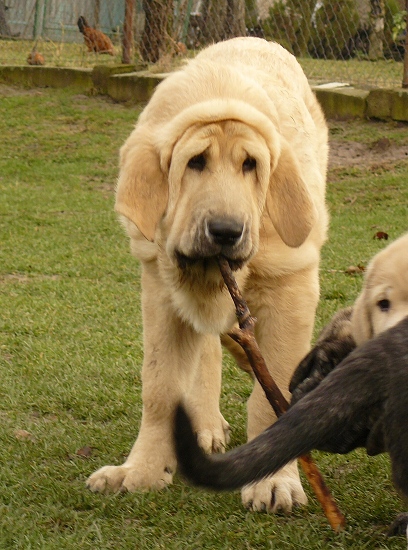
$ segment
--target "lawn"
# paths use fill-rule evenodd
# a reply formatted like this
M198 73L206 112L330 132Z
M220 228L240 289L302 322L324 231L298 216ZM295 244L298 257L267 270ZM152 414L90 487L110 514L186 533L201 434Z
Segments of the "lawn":
M333 533L305 480L310 505L289 515L252 514L243 509L239 494L215 494L186 486L178 477L172 487L159 493L125 494L106 496L92 494L84 487L87 476L104 464L120 464L135 439L140 419L140 370L142 354L139 267L128 251L128 242L112 210L119 147L132 128L141 109L114 104L105 99L52 90L26 90L0 86L0 128L2 139L0 162L0 236L0 443L2 451L0 509L0 549L167 549L303 549L405 549L404 538L386 539L387 526L405 507L392 486L388 456L368 458L362 449L342 457L315 452L316 460L348 524L343 533ZM329 239L323 250L321 269L322 291L316 326L321 327L339 307L352 303L362 285L362 276L347 274L348 266L366 265L370 258L387 243L372 238L377 231L387 231L391 240L407 230L408 159L364 166L364 158L359 165L332 168L329 175L328 196L332 219ZM250 392L250 382L226 356L221 407L233 430L232 446L245 441L245 401ZM353 121L331 123L331 140L372 143L386 135L397 146L408 146L406 124Z

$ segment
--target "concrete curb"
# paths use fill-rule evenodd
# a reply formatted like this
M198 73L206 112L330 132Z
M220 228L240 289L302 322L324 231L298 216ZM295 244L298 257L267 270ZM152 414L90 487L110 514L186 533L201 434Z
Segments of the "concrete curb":
M119 75L117 74L108 79L107 86L107 94L116 101L121 102L128 102L132 103L143 102L147 102L150 98L156 86L167 76L163 74L152 74L145 71L143 72L136 72Z
M63 88L67 87L84 92L90 91L93 87L92 76L92 69L77 69L53 67L35 66L19 66L0 66L0 81L16 85L27 87L44 87Z
M363 90L350 87L345 87L333 88L329 90L316 86L312 86L327 118L375 118L385 120L408 121L408 89L397 88L395 89L383 89Z
M0 66L0 81L5 83L30 87L48 87L63 88L68 87L84 93L96 92L108 95L115 101L128 103L147 102L150 98L155 88L166 75L162 74L153 74L146 71L137 71L135 66L129 65L118 65L114 66L96 66L92 69L74 69L53 67L21 66ZM327 118L376 118L384 120L408 121L408 88L363 90L347 86L332 87L312 86Z

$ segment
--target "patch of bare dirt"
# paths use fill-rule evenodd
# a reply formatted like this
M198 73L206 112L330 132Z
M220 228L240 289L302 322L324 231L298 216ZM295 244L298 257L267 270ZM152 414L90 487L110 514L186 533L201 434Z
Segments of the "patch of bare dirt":
M408 160L408 145L398 145L394 143L390 139L383 137L369 144L353 141L338 141L334 140L330 142L329 167L334 168L357 165L364 167L369 167L374 165L378 165L396 162L403 160Z
M42 91L37 88L27 88L14 86L0 83L0 96L5 97L19 96L23 96L30 95L30 96L37 95L43 95Z

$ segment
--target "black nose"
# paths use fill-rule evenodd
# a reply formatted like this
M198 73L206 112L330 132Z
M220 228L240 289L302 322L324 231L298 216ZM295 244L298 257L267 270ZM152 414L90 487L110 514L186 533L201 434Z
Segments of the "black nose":
M234 219L228 218L213 218L208 223L208 230L215 243L222 245L226 245L233 246L241 238L244 228L244 224Z

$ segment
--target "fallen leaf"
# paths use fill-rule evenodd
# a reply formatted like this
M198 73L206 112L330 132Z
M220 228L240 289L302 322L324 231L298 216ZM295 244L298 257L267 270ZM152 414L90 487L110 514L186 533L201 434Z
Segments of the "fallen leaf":
M76 455L81 457L84 458L90 458L93 454L93 448L89 446L85 446L76 451Z
M14 434L17 439L21 440L25 440L34 441L34 436L29 432L26 430L21 429L14 431Z
M380 240L385 239L383 240L388 240L389 235L385 232L381 231L378 231L373 237L373 239L377 239Z
M360 274L364 272L365 270L365 266L359 264L358 266L349 266L345 271L346 274L353 275Z

